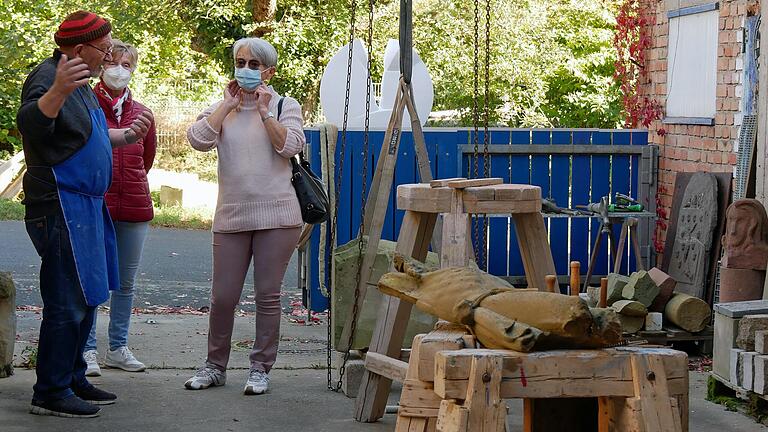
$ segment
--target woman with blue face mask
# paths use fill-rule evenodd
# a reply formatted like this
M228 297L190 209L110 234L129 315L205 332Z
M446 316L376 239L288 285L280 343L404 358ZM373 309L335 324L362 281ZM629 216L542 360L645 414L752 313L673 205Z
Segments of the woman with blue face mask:
M301 106L294 98L280 96L267 82L275 75L278 56L273 46L260 38L246 38L236 42L233 49L235 70L234 77L225 90L223 99L204 111L186 133L193 148L202 151L218 150L218 200L212 228L213 272L208 338L208 354L205 364L185 384L186 389L197 390L225 384L230 351L235 309L239 302L249 265L253 262L254 285L256 304L256 333L250 356L250 372L244 388L244 394L262 394L268 390L269 382L268 374L276 360L279 337L280 315L280 288L290 258L298 240L302 224L300 208L291 180L292 172L290 158L302 151L305 144Z

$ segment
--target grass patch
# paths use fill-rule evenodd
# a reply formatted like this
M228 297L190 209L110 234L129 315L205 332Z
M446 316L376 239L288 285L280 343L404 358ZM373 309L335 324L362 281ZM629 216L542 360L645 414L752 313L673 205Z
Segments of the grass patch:
M163 206L155 208L155 217L151 222L151 226L184 229L191 229L210 230L212 222L212 211L207 209L186 209L179 206ZM16 200L0 199L0 220L18 220L20 221L24 219L24 206Z
M0 199L0 220L24 220L24 206L18 201L10 199Z
M154 208L154 218L151 222L151 226L184 229L191 229L210 230L212 222L212 214L210 210L204 209L188 209L177 206L162 206Z

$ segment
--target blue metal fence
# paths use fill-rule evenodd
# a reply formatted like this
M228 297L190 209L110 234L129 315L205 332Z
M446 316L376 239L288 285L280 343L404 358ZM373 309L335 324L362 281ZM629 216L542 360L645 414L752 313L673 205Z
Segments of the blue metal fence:
M554 199L561 208L598 201L602 196L619 192L639 197L650 211L656 203L650 191L655 189L655 153L647 143L647 131L633 130L553 129L491 129L489 139L490 176L503 178L505 182L534 184L542 187L542 196ZM357 236L363 204L361 197L363 167L367 164L367 183L369 187L383 140L384 132L371 132L368 160L363 159L363 131L348 131L339 202L337 245L344 244ZM433 178L474 177L474 133L471 129L427 128L424 132ZM590 248L599 232L599 218L546 218L557 274L566 276L571 260L580 261L585 274L589 258ZM507 216L489 217L487 256L489 273L516 280L525 275L513 226ZM389 205L381 239L396 240L404 212L395 209L395 189L398 184L419 182L412 133L403 132ZM319 229L313 235L310 250L309 284L312 310L327 309L328 301L319 292L318 269ZM320 172L320 132L316 129L305 129L311 161ZM598 258L594 275L605 275L608 270L609 252L605 245ZM644 259L653 254L649 245L651 225L640 225ZM621 264L623 273L634 268L634 259L627 243ZM479 175L483 173L483 131L478 138L480 144ZM337 144L335 175L339 175L341 146ZM627 148L623 146L645 146L645 148Z

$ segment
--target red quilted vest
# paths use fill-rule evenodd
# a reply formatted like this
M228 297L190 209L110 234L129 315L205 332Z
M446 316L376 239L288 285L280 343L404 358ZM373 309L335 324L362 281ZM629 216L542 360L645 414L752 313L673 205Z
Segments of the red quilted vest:
M145 138L136 143L113 149L113 178L111 186L105 196L110 215L114 221L137 222L150 221L154 216L147 175L153 164L156 152L156 131L154 121ZM109 128L127 128L147 108L129 96L123 105L123 112L119 123L112 108L112 99L100 81L93 89L105 114L107 122Z

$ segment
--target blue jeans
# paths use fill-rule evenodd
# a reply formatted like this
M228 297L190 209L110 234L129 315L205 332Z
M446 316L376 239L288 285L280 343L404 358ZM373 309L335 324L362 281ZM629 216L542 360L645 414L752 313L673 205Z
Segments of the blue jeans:
M127 346L127 342L133 301L135 278L140 264L143 247L148 232L149 222L129 222L115 221L114 225L116 234L118 253L120 289L111 292L110 311L110 320L108 332L110 349L115 350L123 346ZM96 333L96 317L94 317L93 324L84 350L95 350L97 346Z
M27 232L37 252L41 258L40 279L40 288L43 305L43 317L40 329L36 369L37 381L33 388L35 400L48 401L66 398L73 394L73 389L84 388L90 385L85 377L86 364L81 356L95 315L95 308L87 305L79 280L68 231L62 213L25 221Z

